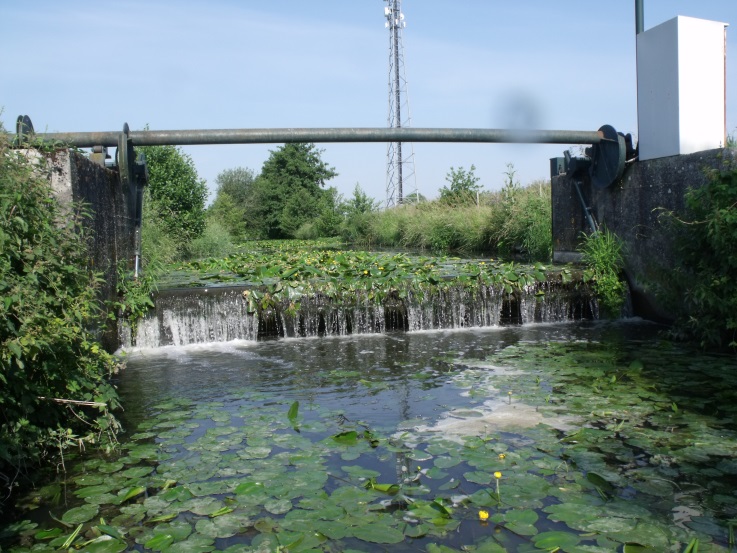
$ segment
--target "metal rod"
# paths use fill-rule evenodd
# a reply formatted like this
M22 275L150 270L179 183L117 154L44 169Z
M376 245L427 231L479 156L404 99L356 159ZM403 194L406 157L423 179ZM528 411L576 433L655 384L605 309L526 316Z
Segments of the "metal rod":
M344 142L454 142L479 143L597 144L605 140L601 131L530 130L454 128L311 128L194 130L130 131L129 138L133 146L170 145L178 146L193 145L242 144L257 144L303 142L325 143ZM37 133L35 139L52 142L58 141L66 145L80 148L98 146L114 147L118 145L119 131L103 132L83 132Z
M584 215L591 229L592 233L597 232L598 228L591 214L590 208L588 207L581 190L579 181L574 179L573 183L583 210Z
M636 30L636 34L644 33L644 0L635 0L635 8Z

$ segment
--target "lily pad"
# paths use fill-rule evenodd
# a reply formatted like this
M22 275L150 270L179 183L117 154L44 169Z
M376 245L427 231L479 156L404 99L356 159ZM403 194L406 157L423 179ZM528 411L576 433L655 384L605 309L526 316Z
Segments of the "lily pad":
M112 537L108 535L103 535L85 544L81 551L88 553L121 553L127 550L128 547L126 542Z
M352 532L354 537L370 543L385 544L392 544L401 543L405 538L404 533L396 528L379 524L369 524L354 528Z
M77 524L86 522L98 515L99 509L97 505L90 504L86 504L81 506L73 508L65 512L62 517L62 521L71 524Z
M538 534L532 538L535 546L541 549L548 550L552 550L556 547L565 550L578 544L582 540L578 535L562 531L549 531Z

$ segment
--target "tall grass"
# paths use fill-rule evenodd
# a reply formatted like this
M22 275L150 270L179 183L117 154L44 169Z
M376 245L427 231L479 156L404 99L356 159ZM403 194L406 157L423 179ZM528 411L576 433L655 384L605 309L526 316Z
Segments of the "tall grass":
M509 187L500 192L480 194L479 204L473 203L450 204L439 200L399 206L382 211L363 215L360 219L348 220L344 237L368 246L400 247L426 249L434 252L485 253L497 255L521 255L530 260L549 260L552 250L550 183L537 182L525 188Z

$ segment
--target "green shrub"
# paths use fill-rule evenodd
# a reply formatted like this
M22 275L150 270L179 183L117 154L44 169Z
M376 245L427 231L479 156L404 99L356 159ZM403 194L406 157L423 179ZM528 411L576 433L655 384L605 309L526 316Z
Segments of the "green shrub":
M234 245L229 232L225 227L216 221L208 219L205 229L202 235L189 243L186 247L186 257L189 259L200 259L210 257L224 257L231 253L234 249Z
M552 229L551 188L549 183L538 181L527 187L509 186L488 200L492 205L488 228L489 243L500 255L522 255L531 260L548 261L552 254Z
M363 214L359 217L349 219L342 233L344 240L369 246L374 245L425 249L441 252L480 252L498 255L523 255L529 260L548 261L552 253L552 235L550 183L537 182L523 189L511 178L506 187L500 192L480 194L479 206L474 202L451 202L447 199L406 204L382 211Z
M586 268L584 274L584 281L592 281L599 301L600 308L605 316L619 317L626 300L627 286L625 281L621 278L624 265L623 250L623 242L613 233L606 229L583 236L583 242L580 248Z
M678 262L666 282L667 286L661 293L661 299L668 300L676 315L675 334L680 337L699 342L703 347L737 349L737 258L735 247L737 243L737 169L713 173L708 184L700 188L691 190L686 195L687 213L682 217L672 216L676 241Z
M170 264L180 259L187 243L187 236L171 232L157 204L151 200L148 189L146 189L143 204L143 213L141 233L142 254L144 269L150 272L163 265Z
M97 294L100 277L92 272L87 251L86 230L81 224L86 212L79 208L63 213L53 198L51 187L40 171L20 153L9 149L5 131L0 127L0 299L0 456L0 485L12 490L20 475L25 475L48 455L87 443L112 445L119 426L111 411L118 406L118 396L107 378L114 369L113 358L102 349L93 332L101 323L101 312Z
M320 238L317 226L314 222L304 222L299 228L296 232L294 238L298 240L314 240Z

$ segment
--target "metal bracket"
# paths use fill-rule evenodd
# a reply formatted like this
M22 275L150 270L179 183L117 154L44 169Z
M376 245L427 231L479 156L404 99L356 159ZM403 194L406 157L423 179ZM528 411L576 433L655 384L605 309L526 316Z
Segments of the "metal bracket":
M143 212L143 189L148 183L149 175L144 153L140 153L137 158L130 136L129 125L125 123L121 134L119 135L117 153L118 168L121 188L127 195L128 213L134 228L133 242L134 256L134 277L138 278L141 272L141 232Z

